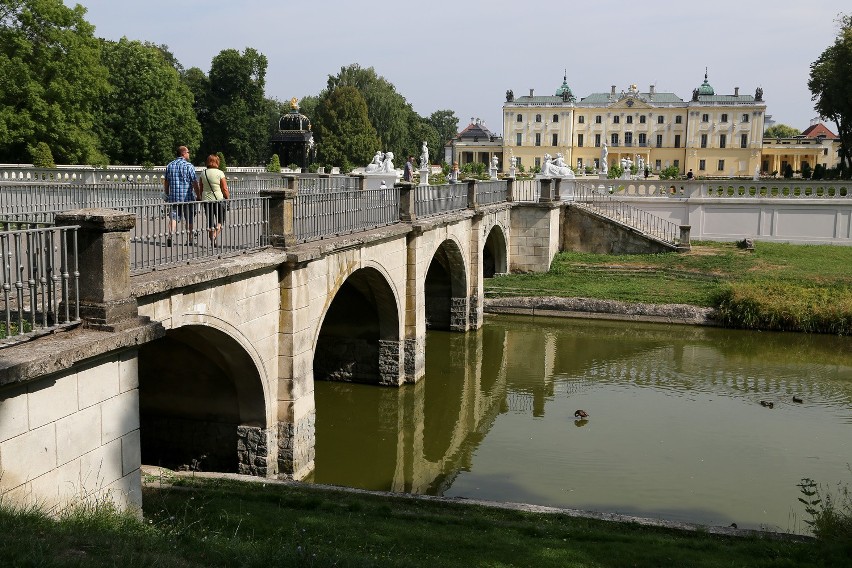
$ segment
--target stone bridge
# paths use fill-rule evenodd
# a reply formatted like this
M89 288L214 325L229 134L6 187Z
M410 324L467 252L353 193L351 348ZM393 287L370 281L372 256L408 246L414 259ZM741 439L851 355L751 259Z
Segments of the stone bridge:
M560 222L565 203L545 198L539 203L498 203L404 222L351 235L287 246L288 218L286 207L271 215L274 246L240 256L129 275L129 232L134 216L112 210L80 210L57 215L57 225L79 225L81 327L3 349L0 358L0 493L7 502L37 503L51 509L107 496L121 508L138 508L141 503L141 463L302 479L313 471L316 422L315 380L351 381L393 387L417 382L424 375L426 329L469 332L482 326L483 279L507 271L546 271L561 242ZM456 455L467 436L496 415L500 397L467 394L459 402L460 430L451 434L446 456ZM415 388L413 413L421 412ZM420 464L423 472L439 466Z

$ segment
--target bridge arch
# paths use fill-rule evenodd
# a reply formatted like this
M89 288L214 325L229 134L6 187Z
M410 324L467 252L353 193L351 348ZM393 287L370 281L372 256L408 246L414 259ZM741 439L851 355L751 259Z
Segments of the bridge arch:
M435 329L457 331L468 331L468 280L467 267L462 248L454 238L448 238L439 244L432 256L425 278L425 309L427 329Z
M313 375L315 379L373 383L388 385L399 385L402 379L401 367L401 313L399 297L387 273L381 266L369 264L354 271L329 295L331 299L324 313L314 341Z
M255 350L236 328L213 316L191 314L186 317L184 325L168 330L165 337L140 347L139 360L140 426L142 458L143 463L181 469L245 473L264 476L274 472L267 469L269 449L274 445L269 438L270 415L268 385L266 372Z
M491 278L498 274L504 274L508 272L508 242L504 228L496 222L489 230L484 244L482 253L483 273L483 278Z

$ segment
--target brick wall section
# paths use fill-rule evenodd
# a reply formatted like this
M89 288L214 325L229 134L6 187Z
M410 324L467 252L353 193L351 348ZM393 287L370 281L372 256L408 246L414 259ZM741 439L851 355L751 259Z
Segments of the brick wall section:
M81 501L111 501L120 509L141 510L140 440L138 398L137 353L134 349L22 384L0 389L0 494L4 503L34 503L51 513Z

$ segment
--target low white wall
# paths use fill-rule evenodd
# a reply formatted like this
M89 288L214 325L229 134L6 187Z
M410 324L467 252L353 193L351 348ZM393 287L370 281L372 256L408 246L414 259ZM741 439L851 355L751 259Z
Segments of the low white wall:
M54 514L67 506L81 503L111 502L119 509L141 513L141 469L137 359L137 350L104 358L72 370L0 390L0 502L5 505L35 506Z

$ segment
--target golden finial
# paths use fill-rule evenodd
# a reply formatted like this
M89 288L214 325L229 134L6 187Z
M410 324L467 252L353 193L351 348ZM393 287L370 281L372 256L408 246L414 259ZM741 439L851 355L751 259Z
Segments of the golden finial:
M296 110L298 110L298 99L295 97L293 97L290 101L290 103L291 109Z

